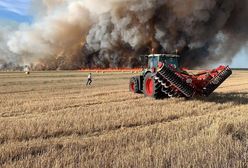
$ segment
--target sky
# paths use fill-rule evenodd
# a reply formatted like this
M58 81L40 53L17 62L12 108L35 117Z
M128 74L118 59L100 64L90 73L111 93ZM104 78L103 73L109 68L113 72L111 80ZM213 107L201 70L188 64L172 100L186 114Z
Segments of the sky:
M231 65L230 66L234 68L248 68L248 60L247 51L244 50L246 49L242 49L236 56L233 61Z
M0 21L3 20L7 20L14 21L18 23L27 23L32 24L33 18L31 14L30 15L31 3L32 0L0 0ZM245 52L245 49L242 49L236 56L230 66L234 68L248 68L248 61L247 52Z
M32 21L32 17L29 13L31 5L31 0L0 0L0 19L10 20L18 22L22 22L31 23Z

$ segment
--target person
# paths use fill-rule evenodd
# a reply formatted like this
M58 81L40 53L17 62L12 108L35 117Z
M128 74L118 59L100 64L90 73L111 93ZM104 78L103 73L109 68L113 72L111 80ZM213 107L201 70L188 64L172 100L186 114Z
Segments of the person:
M25 74L29 75L30 73L30 67L27 65L25 65L24 70Z
M93 74L89 73L87 80L86 86L91 85L92 81L92 75Z

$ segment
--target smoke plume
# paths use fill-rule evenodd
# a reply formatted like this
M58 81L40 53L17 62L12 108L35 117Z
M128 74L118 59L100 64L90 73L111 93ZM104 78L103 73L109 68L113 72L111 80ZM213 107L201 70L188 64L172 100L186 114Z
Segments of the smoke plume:
M34 1L34 9L35 13L34 22L30 25L23 25L19 26L18 30L9 33L8 39L1 40L1 44L4 40L11 55L15 55L17 61L30 62L35 62L40 69L75 69L83 67L134 67L140 65L139 55L144 54L149 54L153 47L157 53L173 53L177 50L180 54L182 58L181 62L183 66L193 67L215 63L219 61L230 63L237 52L247 43L248 37L248 4L248 0L135 0L44 0L42 1Z

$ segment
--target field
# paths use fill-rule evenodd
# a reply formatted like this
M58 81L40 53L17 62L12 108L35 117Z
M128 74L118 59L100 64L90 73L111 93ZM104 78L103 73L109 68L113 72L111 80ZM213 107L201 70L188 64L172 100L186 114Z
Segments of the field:
M65 72L40 72L32 73L28 76L22 73L0 73L0 167L97 167L101 168L108 167L131 167L135 168L146 167L248 167L248 71L237 71L208 98L195 98L190 100L176 99L154 100L143 96L129 93L128 88L129 78L135 74L127 73L103 73L94 74L93 86L89 87L85 86L86 73L78 72Z

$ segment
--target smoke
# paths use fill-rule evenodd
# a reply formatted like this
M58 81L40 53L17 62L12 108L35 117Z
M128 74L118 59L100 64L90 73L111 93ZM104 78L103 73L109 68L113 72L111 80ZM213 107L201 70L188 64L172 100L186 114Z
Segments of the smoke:
M52 69L61 68L66 69L79 68L81 59L80 51L88 31L90 29L91 21L89 11L83 6L81 2L76 1L72 2L64 2L60 0L52 1L45 0L39 10L44 11L44 16L41 17L39 11L36 16L35 21L32 25L24 25L20 26L18 31L15 31L9 39L7 43L9 48L13 53L17 54L22 57L23 62L31 62L42 63L45 69ZM59 7L59 4L64 5Z
M121 1L112 1L111 10L104 15L99 17L99 22L91 29L87 38L87 42L93 51L98 51L106 50L110 53L117 50L119 53L120 49L125 53L129 53L131 58L142 50L147 52L147 47L156 48L158 52L174 53L178 49L182 57L182 64L191 67L208 64L222 60L227 62L231 62L233 57L247 41L247 26L245 20L248 16L247 9L248 5L246 0L224 0L208 0L204 1L198 0L160 0L138 0L128 1L123 0ZM100 53L99 58L106 58L106 54L102 56ZM126 44L130 46L131 50L125 48Z
M140 65L139 54L148 54L154 47L158 53L173 53L178 50L182 58L181 62L183 66L193 67L215 63L221 61L230 63L237 52L239 52L242 46L246 45L248 38L248 4L248 0L140 0L44 0L42 1L34 1L35 20L33 24L20 26L18 30L11 33L6 41L8 48L18 59L24 62L36 62L41 68L48 69L76 69L82 67L117 67L136 66Z
M16 24L13 22L2 20L1 22L0 20L0 25L4 25L0 27L0 65L11 61L15 62L19 61L19 60L18 56L11 52L8 48L6 42L8 40L8 36L11 32L15 31Z

